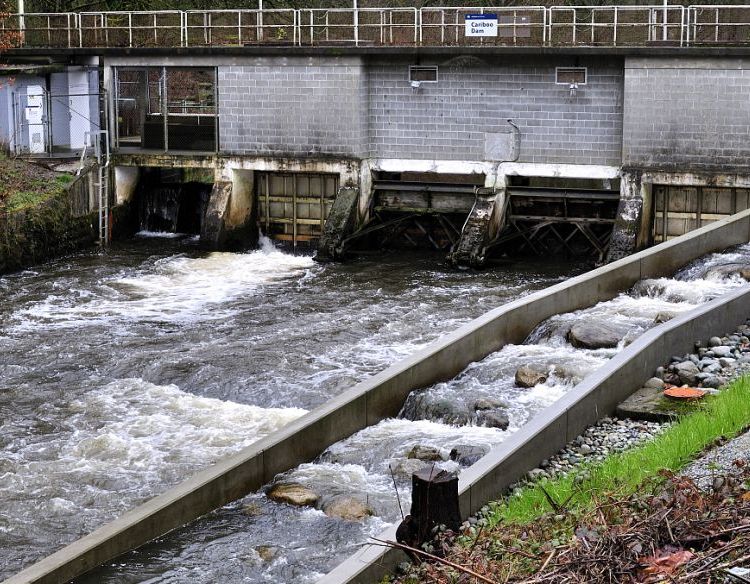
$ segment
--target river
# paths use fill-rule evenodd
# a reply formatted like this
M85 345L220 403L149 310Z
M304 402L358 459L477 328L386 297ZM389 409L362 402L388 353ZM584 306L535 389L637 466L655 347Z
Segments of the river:
M308 257L281 253L266 240L260 250L243 254L200 252L194 238L144 233L132 241L116 244L106 253L84 252L0 279L0 579L7 576L94 529L223 456L233 453L483 312L584 270L585 266L557 261L537 264L514 262L481 273L444 268L441 256L399 253L343 264L317 265ZM302 581L327 568L366 534L377 531L397 513L392 485L352 463L345 478L339 476L340 463L330 462L330 468L301 468L321 484L330 481L376 482L371 504L380 513L363 524L335 521L313 509L299 510L271 503L259 493L137 552L125 562L99 571L90 581L133 582L214 581L223 573L250 581ZM461 428L424 420L424 433L466 441ZM406 420L396 420L376 430L390 438L371 437L385 446L402 432L413 432ZM498 430L476 427L475 438L494 444ZM259 558L259 546L275 547L270 563Z

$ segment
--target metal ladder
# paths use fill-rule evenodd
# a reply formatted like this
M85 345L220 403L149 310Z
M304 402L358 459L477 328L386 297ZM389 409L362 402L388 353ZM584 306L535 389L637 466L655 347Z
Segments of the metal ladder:
M97 164L95 179L95 186L97 193L98 223L99 243L101 247L107 247L111 240L109 216L110 212L110 194L109 173L110 163L109 134L107 130L102 130L95 132L87 133L89 136L86 141L88 143L90 137L93 142L94 153L96 158ZM83 160L87 149L83 150L81 158L81 166L83 166ZM104 145L104 153L102 150L102 142Z

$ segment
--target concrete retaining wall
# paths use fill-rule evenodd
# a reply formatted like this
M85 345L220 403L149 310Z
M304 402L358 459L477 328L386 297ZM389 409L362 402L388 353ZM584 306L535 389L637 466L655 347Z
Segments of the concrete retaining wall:
M679 267L699 256L750 240L750 210L690 233L682 237L592 271L493 310L440 339L421 351L363 382L273 434L224 460L7 580L6 584L63 582L225 504L259 488L273 479L275 475L312 459L330 445L385 418L395 416L412 390L454 377L470 363L482 359L508 343L520 343L539 322L553 315L582 308L613 297L642 278L670 275ZM534 420L500 448L527 453L536 448L545 453L534 464L598 417L589 401L580 406L573 404L568 396L557 405L566 408L547 425ZM476 484L462 500L463 512L467 513L529 468L520 454L510 458L500 472L480 462L464 474L463 491L474 475ZM628 379L634 381L650 374L655 367L644 367L642 371L630 371ZM602 407L614 407L617 400L601 395ZM645 352L655 362L663 357L662 352ZM499 473L509 479L505 483L496 477ZM371 577L363 571L361 582ZM608 390L591 390L598 395ZM352 560L358 567L361 560Z
M653 375L653 371L672 355L692 352L696 340L707 341L711 336L733 330L750 316L750 288L743 287L676 318L645 333L601 368L587 377L565 396L532 419L516 433L460 475L459 494L462 518L475 513L487 502L498 498L506 489L543 460L562 450L568 443L601 418L612 413L616 406ZM317 584L348 584L376 582L408 557L402 552L377 545L367 545L320 580ZM380 534L377 539L395 541L394 527Z

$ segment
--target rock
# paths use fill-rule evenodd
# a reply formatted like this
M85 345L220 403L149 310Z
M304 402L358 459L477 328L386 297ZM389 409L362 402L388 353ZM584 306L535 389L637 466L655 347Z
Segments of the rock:
M417 459L401 459L396 464L392 464L391 468L394 474L406 478L411 478L412 475L422 469L428 466L427 463Z
M546 476L546 472L543 469L539 468L534 468L528 472L528 478L533 481L539 480L545 476Z
M716 347L721 345L721 339L718 337L714 336L709 339L708 346L711 347Z
M527 388L533 387L538 384L543 383L547 380L548 376L547 370L534 365L523 365L515 372L515 382L517 386Z
M439 461L444 460L439 449L434 447L428 446L416 445L411 449L407 455L407 459L416 459L424 461Z
M489 398L479 398L474 404L474 410L477 411L489 410L503 408L508 408L508 403L502 400L498 400Z
M665 385L664 381L658 377L654 377L649 379L649 380L645 382L644 387L649 388L663 389Z
M359 521L375 514L373 510L361 500L355 497L344 495L340 495L325 503L322 508L323 512L330 517L334 517L350 521Z
M251 517L260 515L262 512L261 506L256 503L250 503L243 506L241 512L246 515Z
M734 367L736 363L736 359L728 357L721 357L719 360L719 365L720 363L721 367L727 368Z
M573 325L570 330L567 337L569 341L574 347L588 349L615 348L627 333L629 328L627 324L613 323L602 320L583 320Z
M483 456L486 454L486 450L480 447L471 445L457 445L450 451L450 459L462 466L470 466L479 460Z
M486 427L497 428L501 430L506 430L509 425L509 419L503 410L497 409L495 410L489 410L478 412L477 423Z
M712 388L717 389L721 387L725 382L723 378L715 375L709 375L703 379L701 383L702 387L707 388Z
M750 280L750 266L738 263L730 263L728 264L720 265L712 267L706 271L704 278L708 278L712 276L725 277L738 276L746 280Z
M258 546L254 548L262 561L266 562L270 562L278 555L279 548L275 546Z
M591 454L592 450L592 449L589 445L585 444L583 444L579 449L580 454L582 455L586 455Z
M412 392L407 400L402 413L403 417L410 420L419 420L423 419L441 421L447 424L460 425L469 424L472 418L472 413L465 404L447 398L436 396L432 391Z
M732 354L732 347L727 346L723 345L713 347L712 351L715 357L730 357Z
M279 483L272 486L267 493L267 497L277 502L285 503L297 506L314 506L318 501L319 497L313 491L298 483Z
M668 311L661 311L654 317L654 323L659 324L667 322L675 317L676 313Z
M681 383L689 385L695 385L697 379L696 375L700 372L696 364L691 361L684 361L675 365L675 372Z

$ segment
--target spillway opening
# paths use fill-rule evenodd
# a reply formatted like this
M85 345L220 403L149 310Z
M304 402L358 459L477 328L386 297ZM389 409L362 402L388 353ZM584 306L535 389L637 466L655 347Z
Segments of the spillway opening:
M474 203L476 188L485 185L485 174L455 174L420 172L373 172L373 198L370 212L372 220L369 226L372 234L362 243L367 247L385 249L417 249L447 252L459 239L463 225Z
M598 179L522 176L508 176L506 189L507 204L503 228L491 246L493 254L540 256L586 257L601 261L605 258L615 222L620 198L620 179Z
M138 223L140 231L193 234L200 234L213 184L213 172L201 169L145 167L142 171L136 192L136 206L138 217Z

